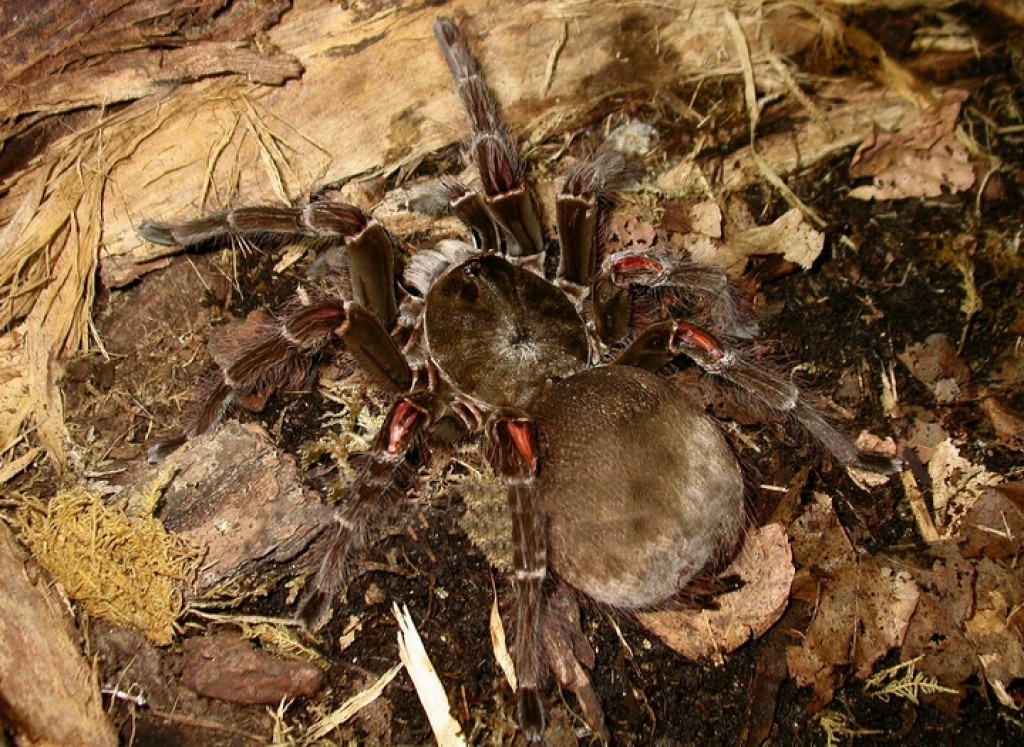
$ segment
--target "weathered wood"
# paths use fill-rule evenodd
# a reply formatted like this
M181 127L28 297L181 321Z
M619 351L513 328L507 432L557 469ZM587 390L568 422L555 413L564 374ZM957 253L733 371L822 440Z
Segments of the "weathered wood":
M99 747L118 744L115 733L104 712L95 676L71 634L71 626L60 601L36 567L35 571L17 545L10 529L0 521L0 689L0 707L5 727L11 729L21 744L86 745Z

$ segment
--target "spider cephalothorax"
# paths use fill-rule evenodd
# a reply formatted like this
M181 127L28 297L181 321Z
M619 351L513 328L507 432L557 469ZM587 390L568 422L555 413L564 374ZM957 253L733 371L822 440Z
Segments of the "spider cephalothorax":
M180 437L154 448L154 456L217 424L230 404L243 395L278 388L302 373L327 340L336 335L367 375L395 398L367 457L337 510L327 553L298 614L315 630L322 626L345 579L349 556L362 542L373 515L405 489L404 473L417 445L482 435L486 456L506 489L513 525L515 612L514 664L517 670L520 724L527 739L538 741L545 727L541 690L549 669L579 694L592 729L605 734L590 682L565 682L565 625L558 624L566 584L599 602L630 611L670 600L698 574L715 566L736 545L744 524L743 482L735 456L715 423L659 372L676 359L693 363L809 432L844 464L860 461L849 439L834 430L785 376L740 352L755 326L736 302L733 288L720 270L646 253L625 252L602 257L598 238L602 208L623 179L623 158L604 150L571 169L556 200L557 271L545 276L547 242L515 140L456 25L442 18L434 27L470 121L467 153L479 172L482 193L450 180L443 184L452 211L468 227L473 243L451 240L410 254L403 283L395 282L395 253L408 251L374 219L347 203L316 202L299 207L243 207L177 226L147 222L139 230L151 242L191 245L224 235L277 233L335 241L345 247L345 262L328 277L328 290L263 325L226 365L200 410ZM652 287L695 301L692 319L659 318L633 329L633 296Z

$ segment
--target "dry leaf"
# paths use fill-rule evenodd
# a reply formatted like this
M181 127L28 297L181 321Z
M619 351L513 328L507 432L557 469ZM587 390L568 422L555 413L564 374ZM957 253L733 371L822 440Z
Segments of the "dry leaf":
M980 404L981 409L988 417L995 431L996 437L1001 444L1017 451L1024 451L1024 419L1003 405L993 397L984 397Z
M714 239L722 238L723 213L717 202L710 200L671 200L664 203L659 228L665 231L686 234L696 234Z
M983 556L993 560L1004 560L1011 563L1020 552L1022 539L1024 533L1024 483L1009 483L986 489L964 512L951 528L951 534L961 543L963 554L968 557Z
M801 212L794 208L784 214L770 225L757 227L729 238L728 243L732 251L745 257L753 255L780 254L788 261L796 264L805 269L809 269L820 254L824 245L824 235L809 225Z
M831 497L815 491L812 495L812 502L790 526L790 532L794 560L800 568L813 568L828 573L855 562L857 557L856 552L845 530L839 522L834 510Z
M954 346L944 334L936 333L928 337L925 342L910 345L897 357L921 383L928 387L939 402L948 403L961 399L964 395L964 390L970 382L971 378L970 370L959 357Z
M932 485L933 516L936 527L943 533L950 534L952 525L967 511L986 489L1002 482L1003 478L962 457L951 439L947 439L937 445L928 464L928 471Z
M696 610L688 609L638 613L637 617L641 624L675 651L692 660L708 659L732 651L767 631L781 616L787 604L794 573L787 535L782 525L772 524L753 531L748 536L739 555L723 575L739 575L745 584L739 589L716 597L717 610Z
M967 623L967 635L975 647L986 679L1003 705L1018 711L1021 705L1008 690L1014 679L1024 678L1024 626L1011 618L1020 615L1024 604L1024 584L1018 572L983 558L977 565L977 577L975 589L976 613Z
M854 673L862 679L870 675L875 664L891 649L902 645L912 615L917 607L920 591L910 574L881 564L869 556L838 569L827 582L814 618L804 637L803 645L787 649L787 661L791 674L801 686L813 685L816 693L816 704L820 706L828 702L842 678L836 668L850 665Z
M951 89L943 94L938 101L896 133L874 130L871 136L861 144L854 156L850 168L850 177L874 177L873 185L854 188L849 195L861 199L900 199L912 197L931 197L963 191L973 186L976 177L966 149L956 136L955 129L962 105L969 95L966 91Z

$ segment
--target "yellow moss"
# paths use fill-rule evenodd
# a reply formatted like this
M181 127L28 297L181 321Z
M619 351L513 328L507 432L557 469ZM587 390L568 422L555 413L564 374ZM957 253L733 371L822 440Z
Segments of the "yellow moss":
M19 521L22 538L40 564L61 583L70 598L80 603L88 614L100 617L118 625L135 627L156 645L167 645L173 640L175 621L183 609L182 588L194 580L202 554L168 531L150 514L132 521L122 510L106 507L99 497L80 487L58 493L47 505L25 506ZM158 492L168 476L162 474L152 486L152 492Z

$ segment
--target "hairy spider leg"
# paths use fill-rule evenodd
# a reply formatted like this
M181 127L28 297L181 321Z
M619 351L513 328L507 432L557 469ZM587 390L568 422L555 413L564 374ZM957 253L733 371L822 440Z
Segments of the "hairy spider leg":
M238 355L227 367L220 371L206 397L180 436L154 445L148 452L149 462L158 462L187 440L210 430L219 424L228 408L241 396L275 390L301 379L307 370L312 357L347 318L345 304L339 301L328 300L301 307L275 320L249 330L245 340L240 341Z
M324 201L298 206L253 206L236 208L180 224L170 224L145 221L137 229L144 239L162 245L192 246L225 236L247 236L274 235L325 240L344 239L352 282L354 300L372 310L390 331L398 317L394 273L394 239L377 221L355 206L344 203Z
M538 481L538 442L533 421L526 416L498 411L486 427L486 455L492 467L505 483L513 524L512 538L513 544L514 587L516 591L516 630L513 642L513 658L518 686L517 697L518 721L524 736L529 742L539 742L545 729L545 714L539 691L543 677L541 626L541 606L543 599L543 585L547 575L547 553L546 530Z
M598 269L600 221L605 208L609 206L615 193L624 185L626 173L625 159L613 150L605 149L578 163L566 173L563 185L556 199L556 222L559 239L560 253L557 278L581 286L587 286L594 281Z
M384 389L396 394L409 390L413 379L408 363L389 331L397 321L392 238L381 225L357 208L340 203L315 203L300 208L260 207L240 208L193 222L175 225L146 222L139 229L143 237L163 243L190 245L223 235L272 233L345 239L354 301L326 298L288 308L273 321L246 328L246 338L238 341L236 357L221 370L194 417L179 436L153 446L148 459L157 462L186 441L215 427L238 396L277 390L303 378L313 357L333 335L339 336L354 359Z
M178 224L145 221L139 225L138 232L145 239L153 243L171 246L192 246L225 236L272 234L330 239L356 234L366 225L367 217L360 209L344 203L318 202L299 206L268 205L237 207Z
M751 315L743 309L733 284L721 267L676 259L653 253L625 251L615 253L605 258L601 270L601 279L616 287L625 288L633 286L669 290L681 294L688 303L703 302L707 307L708 324L716 334L726 334L733 337L747 339L754 337L757 332L757 324Z
M321 565L298 609L297 616L310 630L317 631L328 621L335 597L348 581L348 560L352 553L364 545L367 528L383 507L402 498L408 486L411 468L407 456L433 421L440 405L436 395L428 392L417 392L400 397L392 406L365 457L365 462L335 513L336 524Z
M517 141L495 97L485 82L481 69L460 29L448 18L438 18L434 25L435 35L452 75L470 127L471 135L466 147L470 160L476 165L486 197L482 198L489 211L513 240L504 248L510 256L533 256L544 252L544 236L538 209L532 192L525 181L525 167L520 156ZM477 209L471 204L460 209L471 214ZM479 224L471 219L470 226Z
M743 354L738 346L724 346L707 330L687 322L667 321L652 325L638 335L618 357L614 363L657 371L679 356L686 356L706 372L723 379L740 388L757 403L790 419L818 442L842 464L861 467L885 473L897 471L900 465L885 457L861 453L850 439L833 427L792 381L770 364Z

